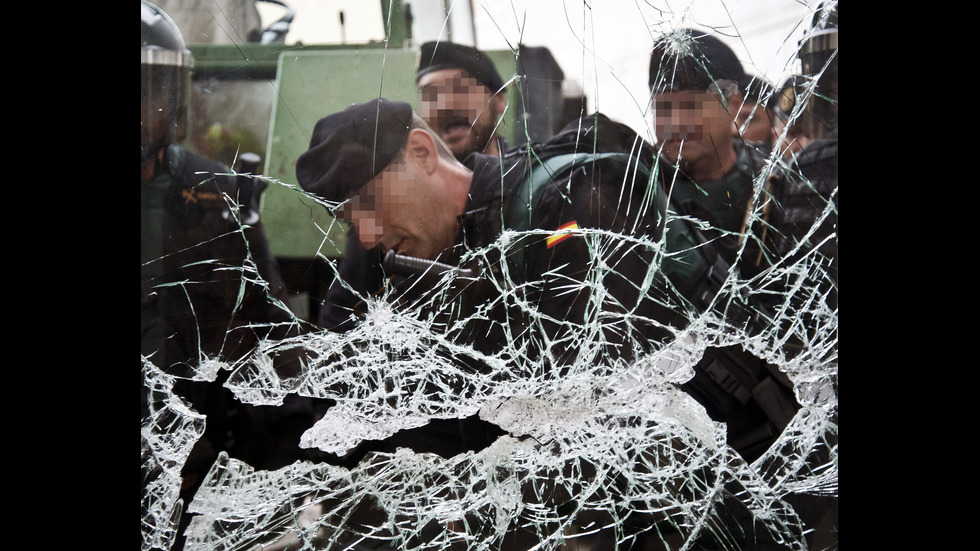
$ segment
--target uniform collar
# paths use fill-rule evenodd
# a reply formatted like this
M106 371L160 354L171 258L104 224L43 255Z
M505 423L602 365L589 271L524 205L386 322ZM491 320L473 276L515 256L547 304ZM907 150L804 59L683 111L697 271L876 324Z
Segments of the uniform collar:
M472 153L461 162L473 172L472 180L465 210L458 218L460 223L460 231L459 242L469 249L485 246L492 242L501 232L501 207L508 185L512 178L508 178L498 157L479 153Z

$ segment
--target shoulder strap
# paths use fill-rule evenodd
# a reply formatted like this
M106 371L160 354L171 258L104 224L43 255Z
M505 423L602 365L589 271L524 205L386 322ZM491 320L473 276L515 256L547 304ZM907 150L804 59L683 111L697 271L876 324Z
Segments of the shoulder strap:
M569 173L576 168L607 159L617 160L627 165L635 164L638 176L649 179L649 169L626 153L617 152L601 153L574 153L560 154L544 159L540 158L532 149L527 152L534 158L529 162L528 174L505 203L503 220L504 228L520 232L529 231L534 210L546 190L546 185ZM517 244L508 256L514 266L523 268L526 244L522 242Z
M547 184L579 167L607 159L616 159L628 164L632 159L627 153L567 153L544 159L536 158L531 162L528 175L516 189L507 202L504 220L505 228L517 231L529 230L534 208L544 193ZM636 163L641 175L648 177L650 172L643 164Z

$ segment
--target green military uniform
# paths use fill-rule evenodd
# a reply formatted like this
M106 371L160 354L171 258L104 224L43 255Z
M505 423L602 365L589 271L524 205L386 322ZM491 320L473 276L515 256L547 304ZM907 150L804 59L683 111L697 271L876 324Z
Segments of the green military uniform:
M756 172L756 167L747 147L737 147L737 160L732 169L720 179L700 182L695 182L685 176L682 172L678 171L675 179L667 181L670 190L671 202L679 206L689 202L694 202L714 217L713 224L719 229L730 232L741 232L745 221L748 207L753 195L753 183Z

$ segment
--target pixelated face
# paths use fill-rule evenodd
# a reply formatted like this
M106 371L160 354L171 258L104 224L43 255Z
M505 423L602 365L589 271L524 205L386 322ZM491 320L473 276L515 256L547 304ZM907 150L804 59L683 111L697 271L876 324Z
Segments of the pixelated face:
M682 91L655 95L653 99L653 112L657 141L667 159L674 164L680 156L690 162L695 162L706 155L714 155L716 147L731 147L733 119L717 94L695 91Z
M482 152L493 137L498 114L491 99L491 91L462 69L445 69L430 72L419 79L418 88L420 97L419 114L449 147L453 154L460 159L473 152Z
M736 127L735 136L738 136L740 131L742 139L748 141L769 143L772 138L771 134L773 126L772 119L765 107L752 100L746 99L742 104L737 113L735 119Z
M356 229L362 244L366 249L379 246L383 252L394 250L401 254L433 260L443 251L455 243L457 224L455 216L444 207L448 201L439 193L440 189L421 173L405 163L395 161L362 187L358 191L343 208L340 215Z

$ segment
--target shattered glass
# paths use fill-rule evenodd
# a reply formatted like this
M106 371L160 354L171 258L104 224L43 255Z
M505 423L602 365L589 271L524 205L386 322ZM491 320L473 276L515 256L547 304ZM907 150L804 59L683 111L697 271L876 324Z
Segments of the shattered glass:
M376 294L363 294L349 331L317 330L314 316L276 291L245 232L258 224L239 197L223 197L239 230L219 237L244 242L245 260L241 265L196 258L235 289L227 340L175 369L152 354L141 356L143 396L141 427L141 549L266 549L837 549L837 188L816 183L777 148L760 150L743 231L720 231L698 214L667 204L662 232L581 228L566 230L588 247L588 271L573 279L556 267L548 282L523 280L505 260L529 240L557 237L551 229L506 230L486 244L464 251L465 266L483 266L483 272L433 271L413 287L392 283ZM749 1L543 2L469 2L478 48L518 51L546 26L556 33L569 89L584 95L574 116L587 121L597 111L632 127L643 140L656 144L647 71L651 49L664 38L682 56L690 38L679 27L714 30L732 44L751 44ZM754 389L724 373L715 378L744 404L778 384L789 390L777 431L759 438L762 448L741 445L746 429L713 406L697 384L728 361L751 366ZM823 5L817 1L771 1L783 41L742 63L776 83L801 70L795 53ZM472 423L500 431L488 446L450 455L375 445L437 423ZM668 177L657 148L636 145L632 161L651 170L625 170L624 197ZM620 276L673 319L652 321L608 291L607 282ZM714 267L710 292L691 292L673 279L705 250ZM318 227L328 279L337 277L336 251L343 251L346 228L338 218ZM587 305L582 319L557 319L541 308L540 293L577 294ZM814 76L800 86L778 139L787 138L811 101L825 100ZM642 31L629 38L631 52L616 60L601 44L627 40L607 15L612 5ZM321 212L341 208L274 178L258 175L261 188L287 190ZM262 293L279 316L238 320L251 293ZM645 274L617 274L624 257L636 254L652 259ZM194 280L158 284L154 292L178 292L194 302ZM193 399L202 392L222 395L221 407L203 411ZM209 314L209 304L197 303L194 321L180 330L194 332ZM244 331L255 345L240 351L235 340ZM206 430L223 427L201 455ZM222 11L202 8L196 15L220 20ZM207 457L191 481L189 463ZM766 104L779 90L766 87L760 101ZM596 144L583 140L578 150L590 154ZM478 279L481 302L468 298ZM382 7L389 16L408 1ZM402 49L402 44L383 43L382 52ZM510 74L504 80L534 79L533 75ZM657 209L655 200L636 208Z

